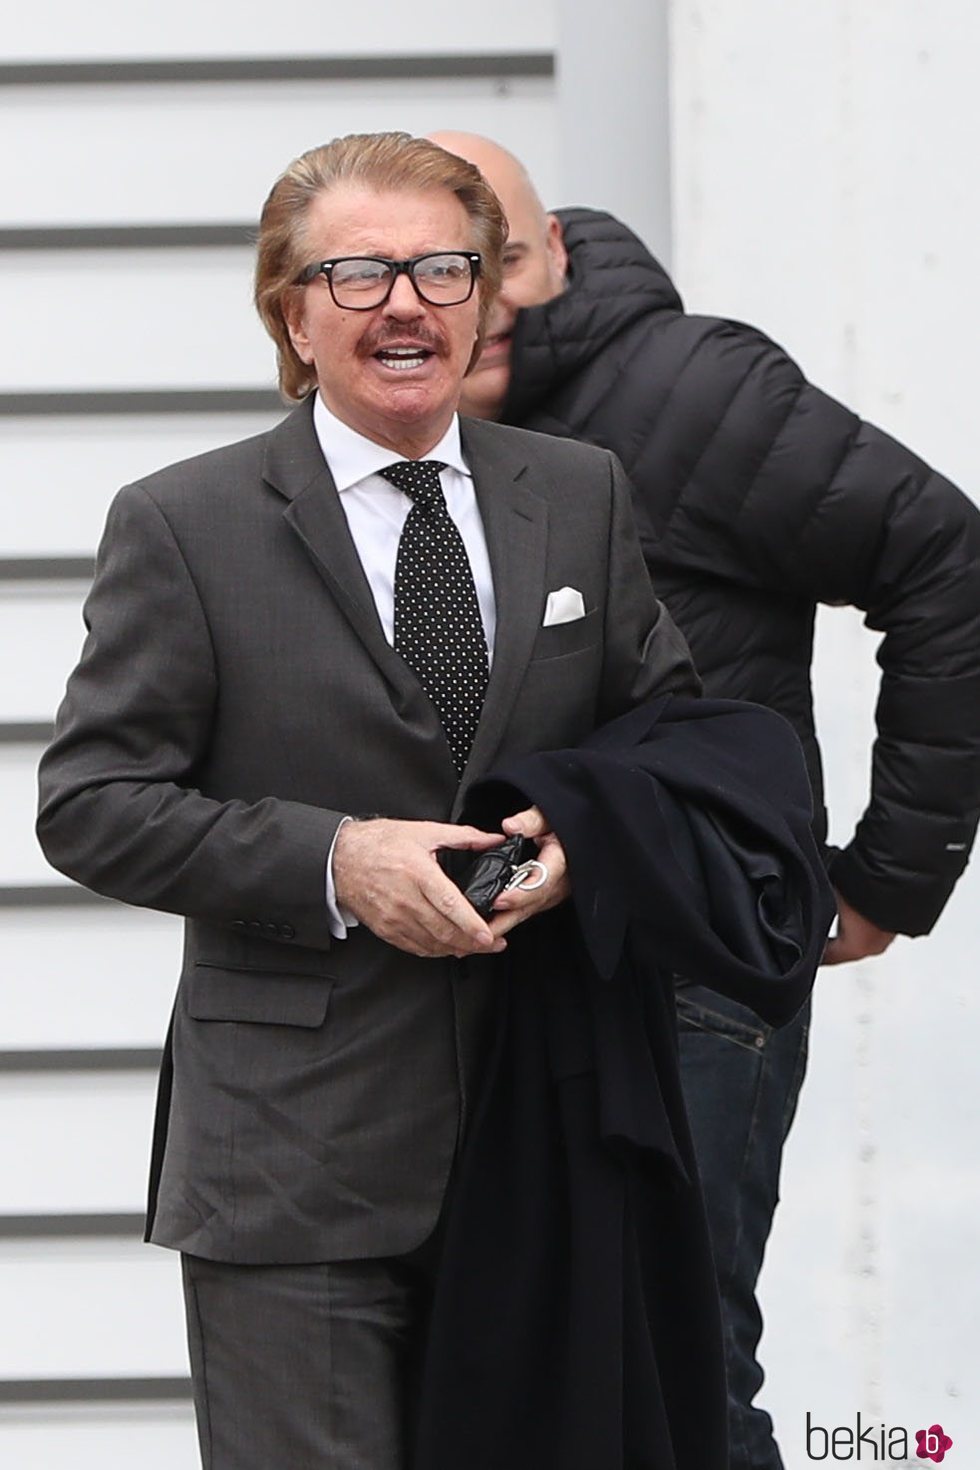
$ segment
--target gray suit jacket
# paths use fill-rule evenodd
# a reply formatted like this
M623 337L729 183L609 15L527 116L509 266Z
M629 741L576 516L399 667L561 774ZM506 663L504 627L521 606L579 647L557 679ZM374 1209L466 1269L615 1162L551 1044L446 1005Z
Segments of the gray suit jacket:
M111 509L85 614L89 633L41 767L40 841L54 866L102 894L187 916L185 954L161 1088L149 1238L213 1259L242 1262L325 1260L402 1253L423 1240L436 1220L475 1076L494 960L424 960L401 953L362 927L332 942L325 914L325 858L343 813L450 821L458 813L466 785L499 758L572 743L655 690L696 688L685 645L652 593L631 525L628 483L608 452L495 425L463 421L463 440L487 536L497 603L496 647L484 711L462 783L458 783L436 713L411 671L386 641L328 469L316 441L309 401L267 434L174 466L120 492ZM588 613L579 621L542 627L546 594L566 585L581 590Z

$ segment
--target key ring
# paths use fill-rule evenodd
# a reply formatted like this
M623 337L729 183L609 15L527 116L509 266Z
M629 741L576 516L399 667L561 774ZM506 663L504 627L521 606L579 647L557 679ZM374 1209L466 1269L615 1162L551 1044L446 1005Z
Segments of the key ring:
M548 881L549 873L547 866L538 860L529 860L515 869L510 879L507 883L505 890L516 889L523 891L533 891L543 886ZM538 876L534 877L534 870L537 870Z

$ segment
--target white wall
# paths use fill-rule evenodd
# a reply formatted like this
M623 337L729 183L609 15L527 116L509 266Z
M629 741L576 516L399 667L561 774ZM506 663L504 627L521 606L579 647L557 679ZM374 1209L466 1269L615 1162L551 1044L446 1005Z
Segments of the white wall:
M4 41L4 57L12 62L45 59L120 60L184 57L346 56L483 53L550 50L556 37L553 0L495 0L493 7L461 7L458 0L422 0L418 7L385 5L367 13L357 6L332 8L329 12L306 11L288 25L282 12L260 0L216 0L204 7L192 0L171 0L166 7L135 7L126 0L102 0L84 10L67 0L43 0L12 15Z
M689 309L744 319L764 328L796 356L812 379L906 441L976 496L980 480L980 449L974 427L974 347L980 327L976 272L980 202L974 181L980 17L961 0L822 0L675 0L673 7L673 158L675 266ZM854 1424L856 1412L914 1429L940 1421L954 1440L953 1464L980 1462L980 1351L975 1326L980 1310L978 1137L980 1078L974 1056L980 1009L976 984L980 873L967 873L933 937L901 941L881 960L821 973L816 994L811 1068L787 1157L783 1197L763 1282L769 1381L761 1396L776 1416L788 1470L808 1464L803 1441L806 1409L823 1425ZM852 613L843 610L822 616L816 685L835 839L845 841L866 798L868 749L875 684L874 641Z

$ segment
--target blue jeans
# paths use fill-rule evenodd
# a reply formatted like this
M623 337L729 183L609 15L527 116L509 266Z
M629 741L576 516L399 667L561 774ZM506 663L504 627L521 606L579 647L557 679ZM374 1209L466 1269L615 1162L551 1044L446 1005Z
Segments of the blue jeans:
M679 983L677 995L682 1084L703 1187L722 1302L729 1404L730 1470L784 1470L769 1414L751 1404L765 1377L756 1357L763 1319L754 1294L776 1206L783 1145L791 1125L806 1065L809 1024L809 1002L793 1021L777 1031L759 1019L752 1011L706 988Z

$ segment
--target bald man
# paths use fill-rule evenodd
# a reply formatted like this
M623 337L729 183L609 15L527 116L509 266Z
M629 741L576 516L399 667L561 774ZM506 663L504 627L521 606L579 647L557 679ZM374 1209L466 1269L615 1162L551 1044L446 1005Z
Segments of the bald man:
M487 336L478 363L464 381L461 412L475 417L498 420L507 394L511 373L512 339L518 312L547 302L564 292L568 261L561 223L557 215L547 213L523 165L511 153L486 139L466 133L438 132L430 137L441 146L475 163L500 199L509 224L509 234L504 249L502 286L491 313Z
M869 807L844 851L827 850L839 904L839 931L826 950L828 964L882 953L896 934L922 935L933 927L968 859L980 801L980 515L959 491L904 448L808 383L788 356L758 331L733 321L689 316L665 271L631 232L608 214L579 208L547 214L520 160L486 138L438 132L433 140L477 164L498 195L509 221L503 279L482 357L463 385L462 412L598 444L617 452L633 484L646 561L660 595L686 634L709 695L765 703L789 718L803 742L815 795L817 836L825 841L826 819L810 689L813 621L818 603L853 603L884 636L877 656L883 670ZM778 1196L781 1157L806 1065L808 1009L777 1033L734 1002L680 981L677 992L684 1084L706 1193L727 1328L732 1470L778 1470L782 1463L767 1413L752 1403L764 1377L756 1356L762 1321L754 1292Z

